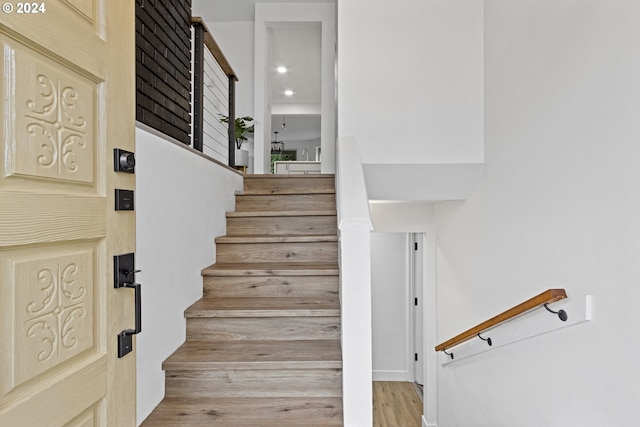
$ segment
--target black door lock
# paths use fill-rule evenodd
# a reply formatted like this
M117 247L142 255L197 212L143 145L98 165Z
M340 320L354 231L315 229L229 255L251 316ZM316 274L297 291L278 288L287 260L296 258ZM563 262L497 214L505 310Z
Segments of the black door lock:
M116 148L114 151L114 171L120 172L133 173L135 172L135 153Z

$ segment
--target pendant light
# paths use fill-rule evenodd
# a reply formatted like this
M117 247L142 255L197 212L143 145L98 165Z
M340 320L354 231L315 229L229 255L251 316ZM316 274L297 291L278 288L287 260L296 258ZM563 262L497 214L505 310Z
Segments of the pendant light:
M282 154L284 150L284 144L282 141L278 141L278 132L274 130L274 138L272 142L271 143L271 154Z

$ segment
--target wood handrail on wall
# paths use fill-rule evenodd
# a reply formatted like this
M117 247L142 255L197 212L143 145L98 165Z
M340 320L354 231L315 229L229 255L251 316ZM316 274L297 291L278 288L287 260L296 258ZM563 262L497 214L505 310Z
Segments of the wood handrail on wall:
M435 351L443 351L477 336L479 334L488 329L498 325L537 307L552 303L568 297L564 289L549 289L536 296L501 313L479 324L440 344L435 347Z

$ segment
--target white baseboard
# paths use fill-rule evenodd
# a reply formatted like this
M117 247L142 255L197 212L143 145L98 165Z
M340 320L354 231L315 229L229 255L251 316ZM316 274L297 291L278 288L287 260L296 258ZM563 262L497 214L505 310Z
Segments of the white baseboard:
M422 427L437 427L437 425L435 424L428 424L423 414L422 419Z
M398 381L411 382L412 380L410 376L408 371L381 370L374 370L372 373L372 377L373 381Z

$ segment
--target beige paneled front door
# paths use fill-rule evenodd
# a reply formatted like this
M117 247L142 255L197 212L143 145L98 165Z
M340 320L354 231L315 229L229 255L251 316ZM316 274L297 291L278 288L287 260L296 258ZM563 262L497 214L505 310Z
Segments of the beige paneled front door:
M0 116L3 120L0 130L0 353L0 427L88 426L135 426L135 352L117 359L117 334L134 326L133 291L113 288L113 256L135 250L135 212L114 212L114 188L134 189L135 179L131 174L113 172L113 148L134 149L135 104L135 16L133 0L48 0L30 4L4 0L0 14Z

